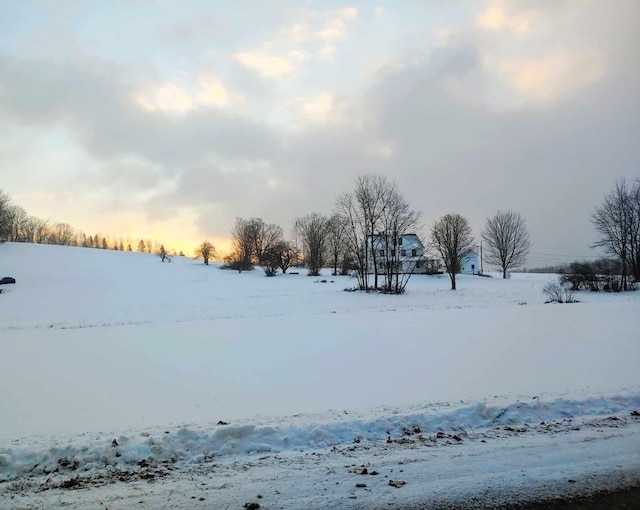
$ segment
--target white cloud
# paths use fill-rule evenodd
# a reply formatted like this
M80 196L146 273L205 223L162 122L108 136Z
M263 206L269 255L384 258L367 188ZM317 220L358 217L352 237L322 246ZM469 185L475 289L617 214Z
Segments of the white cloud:
M347 36L347 24L358 16L358 9L351 7L334 11L332 16L324 25L321 29L316 32L316 36L321 39L327 41L343 41Z
M314 59L322 59L326 60L334 55L336 51L336 44L343 41L347 38L348 24L358 16L358 10L355 6L322 12L310 12L306 15L308 19L297 22L279 31L271 38L253 49L236 53L233 58L246 67L255 71L266 78L281 80L292 76L298 68L301 63L310 61Z
M263 48L250 51L237 53L235 56L238 62L249 68L258 72L264 77L274 79L282 79L291 75L295 69L295 65L290 58L280 55L272 54L267 50Z
M335 54L336 48L335 46L328 45L320 48L319 53L321 57L329 58L333 56Z
M561 50L549 54L537 60L502 60L500 64L500 71L511 86L524 96L539 101L552 101L585 86L589 85L602 79L606 71L606 60L602 52L596 51L583 53L577 52L573 53Z
M289 27L282 30L280 34L280 37L293 43L304 43L308 41L312 36L311 30L309 24L306 22L298 22Z
M476 18L476 25L486 30L499 31L506 30L514 34L521 35L525 35L531 32L532 28L539 17L538 12L531 10L526 10L514 13L509 11L509 5L502 1L498 1L481 13Z
M245 98L240 94L234 93L227 90L219 79L215 75L209 74L204 74L199 77L200 90L196 96L196 100L203 105L210 105L219 108L228 108L233 106L246 104Z
M331 94L325 93L324 93L308 97L300 100L298 103L302 116L313 122L324 124L332 120L336 120L336 118L340 113L340 108L335 99Z
M150 94L144 95L139 95L135 96L136 102L144 109L152 111L158 110L169 113L184 113L192 109L194 105L192 98L180 87L173 83L169 83L158 88Z
M229 91L214 74L200 74L197 79L198 83L193 92L188 91L186 87L181 87L174 83L168 83L144 93L139 93L134 96L136 104L144 110L175 114L183 114L200 107L213 107L222 109L245 104L245 100L242 95Z
M284 108L285 117L291 119L295 126L308 128L321 127L334 127L361 130L368 121L366 117L353 102L355 98L349 98L339 97L328 92L323 92L317 94L299 97L287 103Z

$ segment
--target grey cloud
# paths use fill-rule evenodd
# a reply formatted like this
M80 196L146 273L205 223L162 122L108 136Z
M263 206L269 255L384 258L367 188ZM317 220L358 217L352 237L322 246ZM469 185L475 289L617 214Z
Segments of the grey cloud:
M199 212L198 225L203 235L226 236L235 216L261 216L288 229L293 218L315 210L329 213L337 195L350 189L358 173L382 173L394 178L415 207L421 210L426 224L453 210L470 217L478 236L486 217L498 209L513 208L524 214L532 232L535 252L585 254L594 237L588 216L618 176L637 177L640 152L636 134L640 132L640 52L630 2L618 11L596 6L596 11L606 11L609 29L599 28L597 34L610 51L605 77L550 105L499 108L477 100L490 84L489 71L483 66L483 36L471 28L433 53L413 50L371 77L370 86L350 102L359 105L353 116L368 119L358 128L348 123L310 127L300 131L279 128L274 124L216 110L196 110L178 117L140 110L130 99L137 86L154 80L151 70L134 71L94 59L77 60L64 64L24 61L7 55L0 57L0 112L16 121L45 126L63 122L72 128L85 150L99 162L100 181L89 181L87 187L100 182L112 192L158 187L155 197L143 205L151 218L159 219L176 208L192 208ZM278 94L245 69L228 60L223 66L231 81L251 98L262 94L266 105ZM394 142L393 158L377 157L369 148L380 142ZM121 166L129 157L140 161L139 166ZM460 97L448 88L452 82L460 86ZM567 14L558 6L558 16Z
M430 67L434 68L437 73L446 76L462 76L467 75L479 66L479 56L477 50L471 45L466 47L449 47L443 48L435 52L431 57L431 62Z
M594 236L588 216L618 176L638 176L637 163L640 159L640 149L634 141L640 131L640 99L634 91L640 86L637 64L612 60L605 79L556 104L553 108L538 107L513 110L495 110L472 107L456 101L443 92L441 78L443 69L457 68L464 51L436 55L399 72L382 76L373 91L377 113L384 136L399 140L400 148L396 164L405 170L402 179L414 204L419 204L427 217L433 218L449 210L457 210L471 217L478 234L486 216L501 208L511 208L522 211L529 221L536 249L540 252L585 254ZM478 75L477 86L483 87L482 76ZM636 50L625 53L628 59Z

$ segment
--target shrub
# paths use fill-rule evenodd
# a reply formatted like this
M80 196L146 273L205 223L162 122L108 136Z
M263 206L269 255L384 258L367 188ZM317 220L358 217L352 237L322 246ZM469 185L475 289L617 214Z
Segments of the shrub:
M546 295L548 299L545 303L574 303L578 301L574 299L573 290L569 287L556 282L548 282L544 287L542 291Z
M220 266L220 269L227 270L236 270L240 273L244 271L250 271L254 269L252 265L241 262L243 261L227 259L224 264Z
M267 277L273 277L276 275L278 268L276 267L265 265L267 266L263 266L263 269Z
M623 291L622 268L618 261L607 259L599 259L592 262L573 262L567 267L563 269L563 273L560 279L560 283L564 285L570 285L572 291L589 290L595 292L601 291L608 292L619 292ZM627 290L634 290L638 287L633 284L632 276L627 276Z

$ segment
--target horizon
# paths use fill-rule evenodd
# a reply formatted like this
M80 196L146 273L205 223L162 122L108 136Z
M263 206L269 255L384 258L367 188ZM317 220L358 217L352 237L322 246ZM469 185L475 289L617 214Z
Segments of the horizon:
M444 214L456 212L469 219L478 243L485 220L499 210L513 209L525 217L533 245L525 267L540 267L600 256L591 246L597 238L589 217L618 179L637 180L640 147L635 140L640 129L640 75L639 4L633 0L535 3L494 0L459 3L273 2L241 2L212 6L207 2L144 1L129 6L92 1L51 3L36 1L4 2L5 21L0 21L0 125L6 134L0 141L2 191L31 215L64 223L92 235L156 240L188 255L206 238L224 255L235 217L259 217L290 232L294 219L315 211L330 215L338 195L352 190L356 176L373 172L393 179L427 227Z

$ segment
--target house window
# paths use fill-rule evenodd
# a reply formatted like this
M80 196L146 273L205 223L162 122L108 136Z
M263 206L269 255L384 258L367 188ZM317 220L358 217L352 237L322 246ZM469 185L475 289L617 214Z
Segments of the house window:
M412 255L413 257L417 256L417 249L412 249Z
M406 255L406 249L401 249L401 253L400 251L402 257L405 257Z
M416 263L416 268L422 268L423 266L423 262L422 260L418 260Z
M396 243L400 246L402 246L402 238L401 236L398 240L398 243Z
M391 256L394 257L395 257L395 252L396 254L395 250L391 250Z
M379 253L380 257L384 257L384 250L379 250Z

